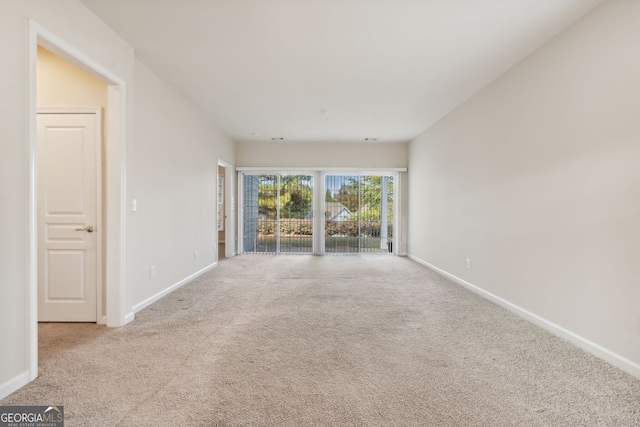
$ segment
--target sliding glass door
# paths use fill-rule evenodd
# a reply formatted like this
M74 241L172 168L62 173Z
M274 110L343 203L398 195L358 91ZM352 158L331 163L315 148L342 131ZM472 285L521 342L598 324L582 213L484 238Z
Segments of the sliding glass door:
M390 174L372 175L366 175L354 174L350 175L326 174L325 179L325 222L324 227L325 253L332 254L367 253L391 253L393 249L394 175Z
M313 253L313 175L283 174L244 174L243 197L243 252L248 253Z
M353 254L393 254L393 249L396 175L392 173L347 173L343 174L318 172L312 173L288 173L284 172L262 173L244 172L242 176L242 253L260 253Z

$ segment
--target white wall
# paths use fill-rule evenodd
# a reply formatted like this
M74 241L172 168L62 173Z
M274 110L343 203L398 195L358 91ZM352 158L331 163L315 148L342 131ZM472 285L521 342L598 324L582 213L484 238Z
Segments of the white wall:
M599 355L613 352L609 360L640 376L640 165L640 30L640 2L633 0L609 0L504 75L409 144L409 253L413 256L538 316L589 342L583 344ZM471 258L471 269L465 269L465 258Z
M152 301L156 295L217 261L215 246L217 240L216 203L218 159L234 164L233 143L204 118L198 110L181 97L144 65L136 60L135 75L135 143L129 159L128 190L129 199L127 233L129 258L127 280L131 291L128 296L130 304L138 309ZM156 268L156 278L150 278L149 269L153 264ZM137 212L131 212L131 199L137 200ZM198 251L198 258L194 259L194 251Z
M225 138L194 109L134 58L134 50L77 0L3 0L0 5L0 57L4 58L0 71L0 199L0 347L0 399L31 380L29 297L29 148L29 18L33 20L124 82L127 97L126 110L127 183L126 254L125 311L146 302L209 265L216 259L212 244L215 240L215 177L218 159L234 164L233 143ZM158 270L154 282L148 278L149 264L154 262ZM138 198L139 212L130 212L130 198ZM199 260L193 260L193 250L200 252Z
M237 143L236 152L237 166L248 167L309 167L322 168L326 167L341 168L407 168L407 144L401 143L381 143L369 142L347 143L303 143L274 141L267 143L255 143L249 142Z

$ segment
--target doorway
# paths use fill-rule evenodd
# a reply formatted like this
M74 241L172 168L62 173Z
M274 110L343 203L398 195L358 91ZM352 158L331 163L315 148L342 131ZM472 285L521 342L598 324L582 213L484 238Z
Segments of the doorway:
M233 165L218 159L217 170L217 179L216 210L217 226L216 239L217 255L218 261L235 256L237 239L235 233L235 216L234 178Z
M226 193L225 187L226 175L224 166L218 164L217 189L217 222L218 260L226 259L226 225L227 217L225 207L226 203L225 202Z
M103 301L105 300L104 279L102 272L103 255L102 192L103 114L108 104L106 83L40 45L37 49L37 98L38 109L36 155L38 216L37 221L38 245L38 322L91 322L104 323ZM96 107L77 107L91 105Z
M38 371L38 230L37 147L37 123L38 97L41 93L37 80L38 62L38 48L44 48L68 62L95 77L106 85L106 98L104 130L106 136L103 140L103 169L105 173L103 215L105 219L103 226L103 241L105 248L102 255L104 280L102 306L98 308L97 322L113 327L122 326L133 320L133 313L128 313L124 292L125 270L125 187L126 165L125 159L126 147L126 109L127 99L125 91L126 83L121 78L34 21L29 19L29 168L30 172L29 193L29 262L28 313L29 331L28 336L29 380L36 379Z

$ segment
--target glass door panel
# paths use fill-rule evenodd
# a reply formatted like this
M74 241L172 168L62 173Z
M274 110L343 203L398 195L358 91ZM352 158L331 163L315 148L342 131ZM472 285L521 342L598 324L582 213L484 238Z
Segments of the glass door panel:
M280 252L287 253L313 253L313 175L280 175L279 208Z
M392 253L393 223L393 212L394 176L390 174L386 175L357 175L325 175L325 253L343 254L356 253Z
M355 175L325 175L325 207L324 211L325 229L325 253L342 254L359 253L359 222L357 216L360 200L360 192L359 177Z
M288 174L258 175L244 174L243 252L248 253L313 253L313 238L312 234L313 226L312 206L313 200L313 176Z
M277 191L278 175L252 175L244 174L243 205L244 209L243 216L243 250L247 253L276 253L277 247L276 231L277 227Z

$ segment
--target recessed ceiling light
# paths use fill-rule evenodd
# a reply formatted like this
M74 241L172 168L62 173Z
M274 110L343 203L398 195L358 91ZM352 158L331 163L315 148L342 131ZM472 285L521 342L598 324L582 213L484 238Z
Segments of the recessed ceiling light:
M282 140L285 138L281 137L273 137L270 139L276 141L280 140Z
M365 141L377 141L377 138L365 138Z
M260 133L256 132L255 132L251 134L255 137L256 137L260 135Z

